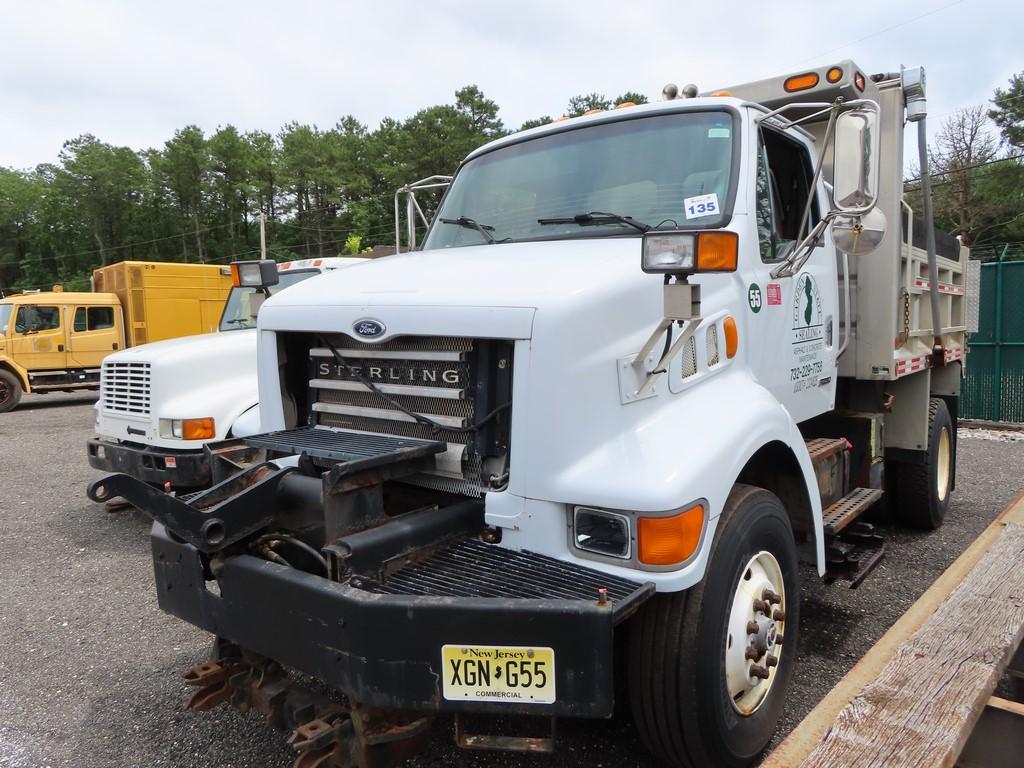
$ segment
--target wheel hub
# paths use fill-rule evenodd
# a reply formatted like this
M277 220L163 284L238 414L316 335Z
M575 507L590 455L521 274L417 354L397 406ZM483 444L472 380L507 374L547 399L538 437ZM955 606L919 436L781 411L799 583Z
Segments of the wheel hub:
M785 620L785 590L781 569L775 557L770 552L762 551L753 556L741 572L734 594L725 641L726 683L734 708L742 715L749 716L757 710L766 698L774 681L782 651Z

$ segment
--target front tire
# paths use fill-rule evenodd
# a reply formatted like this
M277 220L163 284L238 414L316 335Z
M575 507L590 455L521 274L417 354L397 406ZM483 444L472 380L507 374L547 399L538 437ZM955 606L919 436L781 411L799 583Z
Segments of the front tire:
M777 496L760 488L737 484L728 498L715 535L704 580L686 592L657 595L631 620L629 643L631 707L641 739L653 754L669 765L687 768L740 768L749 764L767 747L783 708L785 691L794 666L799 615L799 589L796 548L788 516Z
M20 382L13 374L6 370L0 369L0 413L7 412L14 409L18 404L22 396L23 392Z
M924 464L904 464L899 467L897 517L900 522L907 526L927 530L935 530L941 526L949 506L953 482L955 461L955 437L949 412L944 400L932 397L929 402L928 443Z

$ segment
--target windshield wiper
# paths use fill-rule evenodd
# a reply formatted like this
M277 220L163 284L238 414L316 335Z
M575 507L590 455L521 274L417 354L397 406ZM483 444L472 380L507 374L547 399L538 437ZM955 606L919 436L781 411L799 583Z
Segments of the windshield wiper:
M575 224L581 226L591 226L612 223L621 223L634 228L641 232L646 232L651 229L650 225L637 221L630 217L614 213L593 211L585 213L581 213L567 218L543 218L537 220L540 225Z
M482 224L471 218L463 216L456 218L440 218L441 223L457 225L462 227L476 230L484 237L488 244L494 244L496 241L492 234L494 227L489 225Z

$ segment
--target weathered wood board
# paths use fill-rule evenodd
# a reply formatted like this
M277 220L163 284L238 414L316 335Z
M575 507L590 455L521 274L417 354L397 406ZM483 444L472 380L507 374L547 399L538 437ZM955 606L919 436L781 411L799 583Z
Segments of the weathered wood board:
M848 768L858 766L952 766L1024 632L1024 494L1015 499L958 560L925 593L819 705L763 763L764 767Z

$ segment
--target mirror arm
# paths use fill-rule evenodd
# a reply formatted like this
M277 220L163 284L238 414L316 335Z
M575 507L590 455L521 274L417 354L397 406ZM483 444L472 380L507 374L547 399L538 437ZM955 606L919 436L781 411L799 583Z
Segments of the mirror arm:
M834 132L838 111L844 105L841 98L836 100L830 112L828 123L825 130L822 145L811 182L807 199L797 233L797 240L800 240L807 225L814 200L816 195L818 182L821 177L824 162L824 158L830 143L834 138Z
M838 213L831 211L822 218L802 241L794 247L790 256L774 268L770 274L773 279L778 279L782 277L791 277L799 271L809 258L828 225Z

